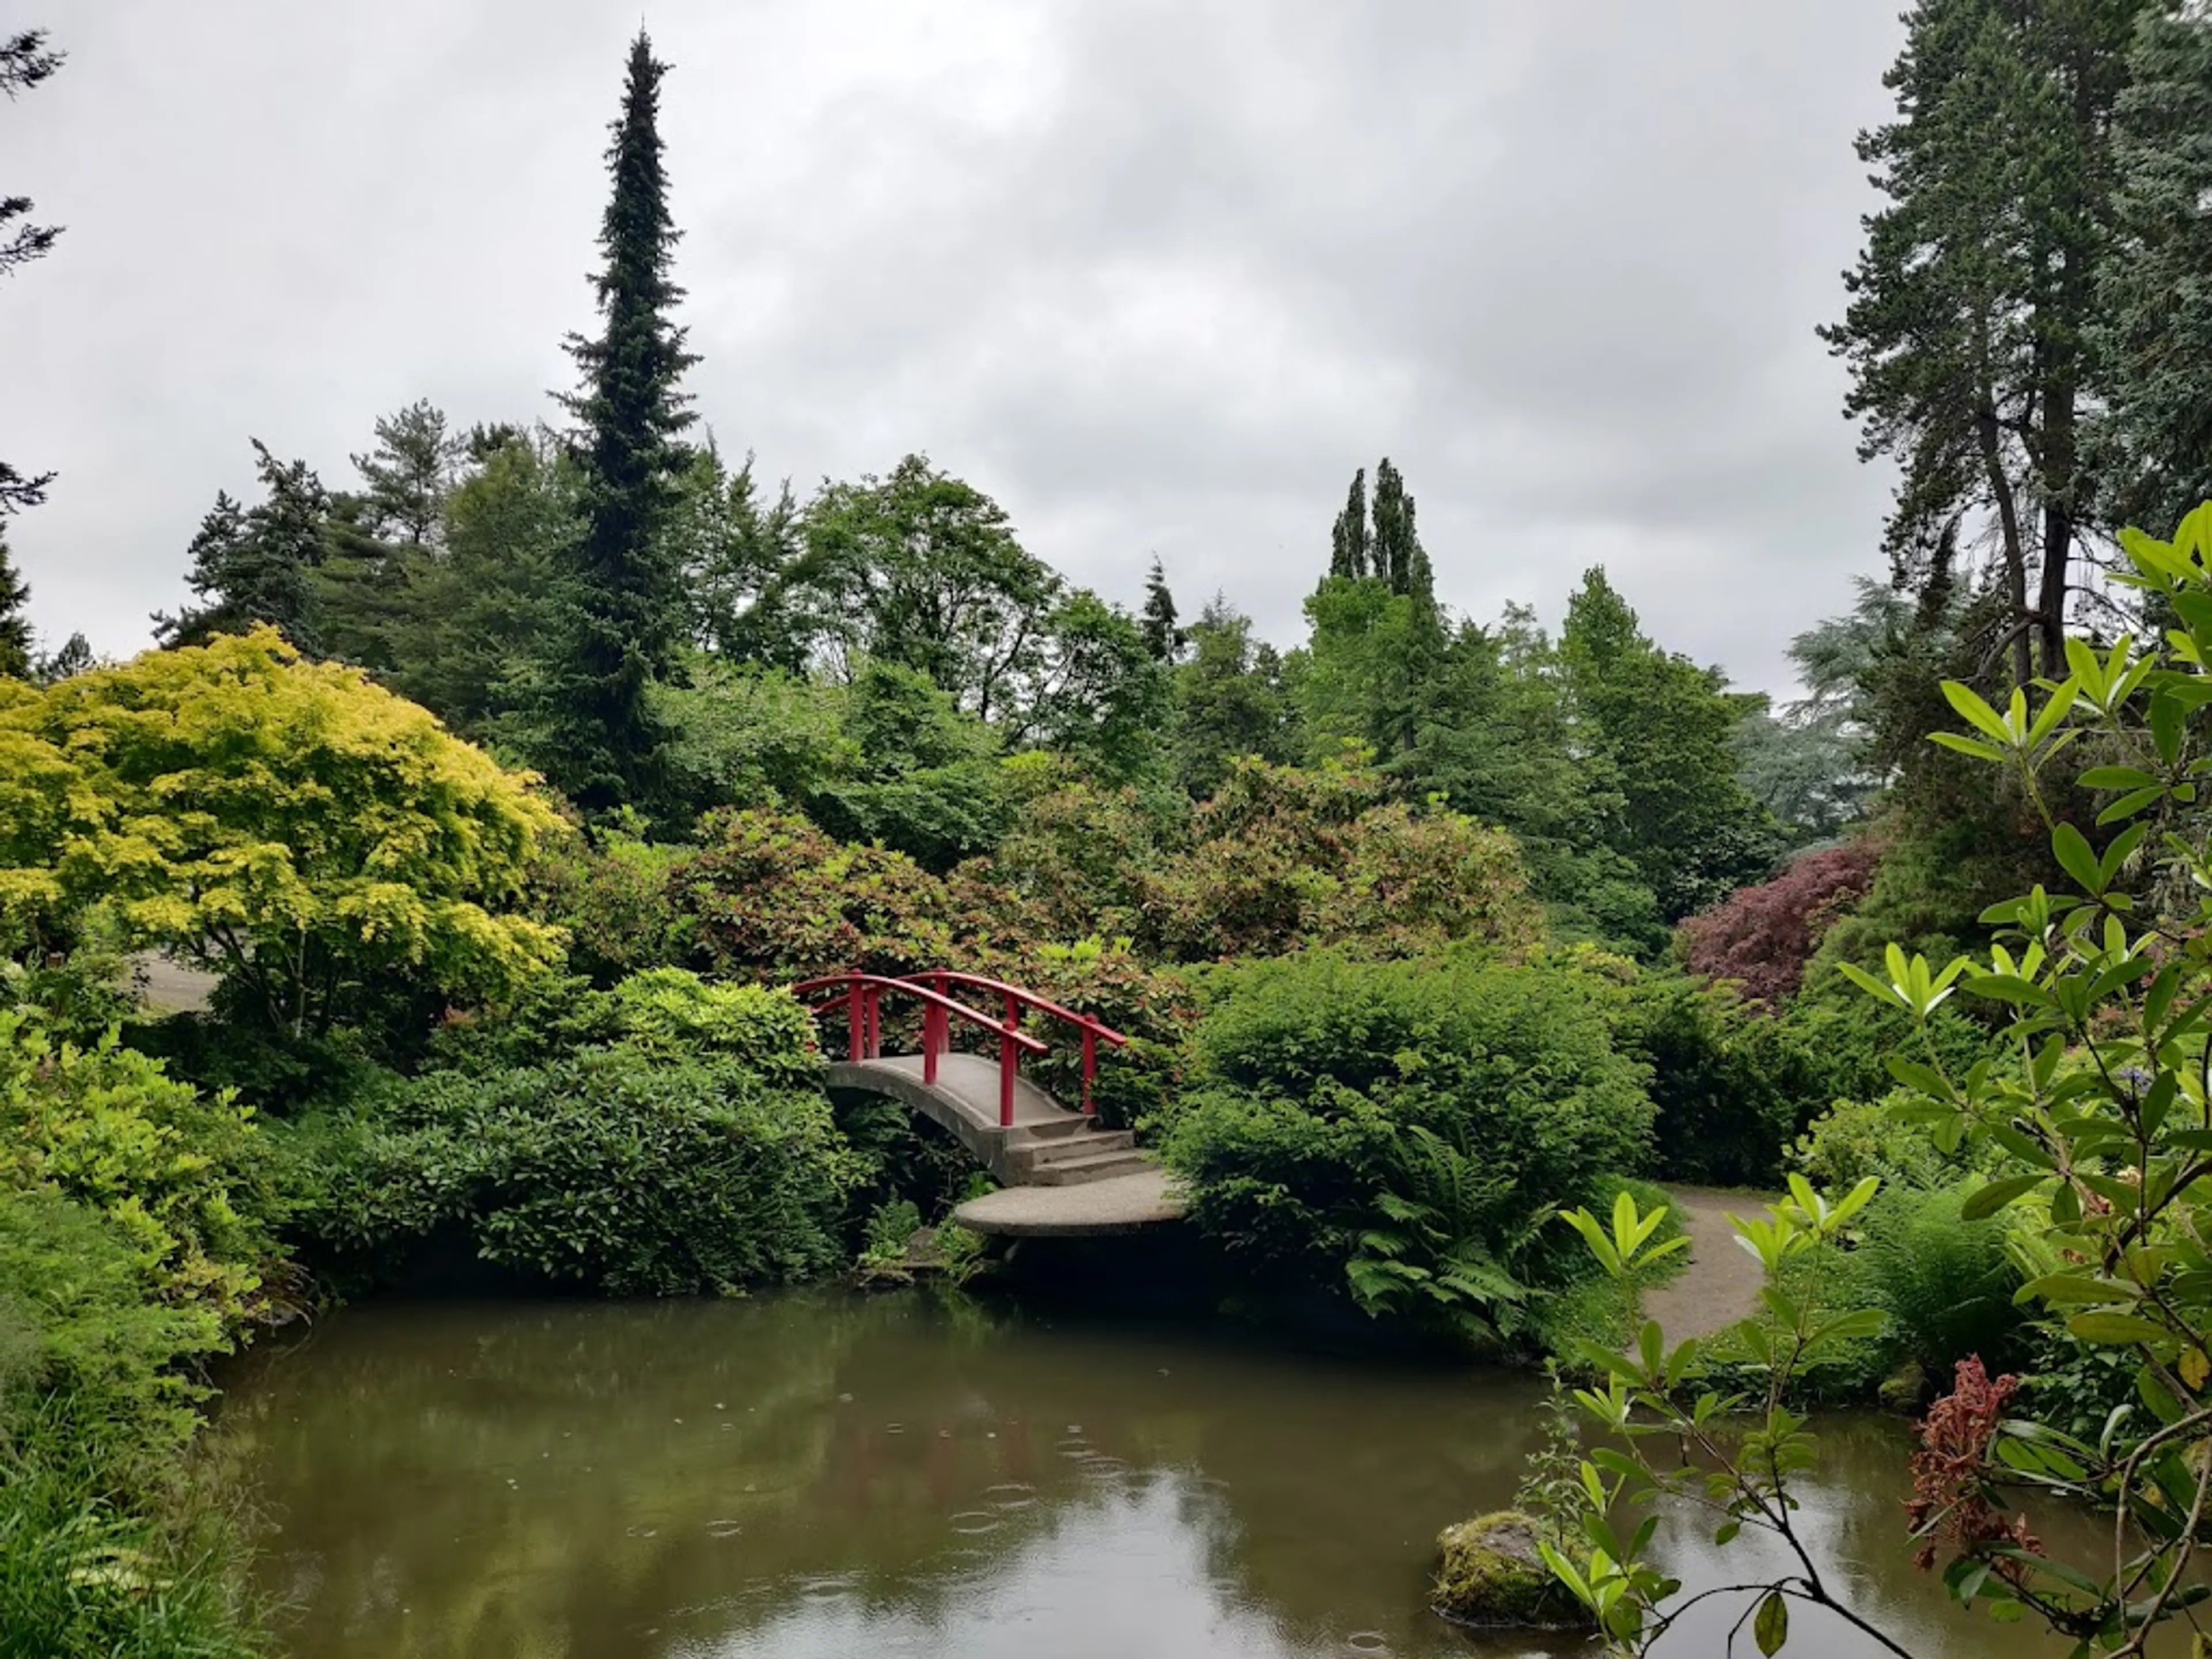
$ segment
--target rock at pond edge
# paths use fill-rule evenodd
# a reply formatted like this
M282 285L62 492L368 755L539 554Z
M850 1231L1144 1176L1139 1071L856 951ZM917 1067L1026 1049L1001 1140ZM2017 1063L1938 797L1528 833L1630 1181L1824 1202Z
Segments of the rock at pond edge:
M1458 1623L1480 1627L1537 1629L1585 1629L1595 1626L1585 1607L1553 1575L1538 1552L1539 1526L1528 1515L1507 1510L1447 1527L1437 1538L1440 1559L1431 1602L1437 1613Z

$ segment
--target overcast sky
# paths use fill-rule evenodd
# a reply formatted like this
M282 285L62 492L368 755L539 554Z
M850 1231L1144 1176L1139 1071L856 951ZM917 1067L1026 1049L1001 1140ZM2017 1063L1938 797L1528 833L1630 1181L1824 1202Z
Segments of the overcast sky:
M1850 140L1887 112L1881 77L1899 40L1892 7L1858 0L652 0L645 16L670 74L662 106L698 407L722 445L806 489L922 452L999 498L1034 553L1133 605L1155 551L1187 613L1217 587L1291 644L1352 469L1388 453L1407 477L1444 600L1480 618L1519 599L1555 619L1578 572L1602 562L1658 639L1759 687L1784 687L1788 635L1849 604L1850 575L1875 570L1887 475L1856 462L1839 372L1812 331L1836 313L1869 195ZM9 524L41 632L126 653L183 595L184 548L218 487L250 493L252 435L345 486L375 415L428 395L459 422L542 416L571 374L559 340L592 322L585 278L607 183L601 161L637 0L0 0L0 29L45 25L70 59L59 76L0 112L0 193L25 193L67 232L51 257L0 283L0 458L60 475L48 505Z

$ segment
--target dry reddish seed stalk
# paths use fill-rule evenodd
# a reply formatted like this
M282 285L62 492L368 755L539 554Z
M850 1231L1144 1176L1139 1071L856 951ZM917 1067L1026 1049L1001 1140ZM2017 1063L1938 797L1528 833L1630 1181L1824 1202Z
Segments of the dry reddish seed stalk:
M1915 1493L1907 1504L1908 1523L1917 1534L1935 1516L1940 1523L1924 1535L1914 1564L1923 1571L1934 1568L1940 1540L1960 1556L1978 1553L1986 1545L2006 1542L2032 1554L2042 1554L2043 1546L2029 1529L2024 1515L2007 1518L1988 1500L1988 1484L1983 1477L1990 1443L2002 1419L2004 1406L2019 1387L2019 1378L2008 1374L1991 1381L1978 1356L1957 1362L1954 1392L1935 1402L1921 1428L1923 1448L1910 1459ZM2008 1558L1993 1563L1996 1574L2017 1586L2022 1581L2023 1564Z

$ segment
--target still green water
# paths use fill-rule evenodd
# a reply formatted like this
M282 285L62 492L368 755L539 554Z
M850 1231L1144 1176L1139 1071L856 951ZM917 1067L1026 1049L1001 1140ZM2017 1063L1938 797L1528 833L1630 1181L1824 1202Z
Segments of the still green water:
M1577 1650L1462 1634L1425 1611L1431 1540L1445 1523L1506 1504L1533 1440L1539 1386L1524 1376L1325 1358L1243 1343L1216 1331L1051 1322L908 1294L647 1304L448 1304L373 1306L337 1315L306 1340L259 1354L228 1382L216 1444L262 1506L268 1587L289 1602L288 1650L301 1659L869 1659L945 1655L968 1659L1273 1659L1337 1655L1500 1656ZM2033 1632L1958 1613L1910 1566L1900 1516L1905 1436L1888 1422L1844 1418L1825 1425L1825 1480L1808 1494L1808 1528L1838 1578L1917 1654L2016 1659L2063 1650ZM1717 1606L1662 1649L1681 1658L1720 1654L1734 1610ZM1867 1646L1800 1620L1788 1652L1800 1659L1851 1659ZM1675 1571L1692 1587L1721 1582L1722 1562L1686 1530L1674 1546ZM2087 1522L2043 1529L2062 1547L2094 1537Z

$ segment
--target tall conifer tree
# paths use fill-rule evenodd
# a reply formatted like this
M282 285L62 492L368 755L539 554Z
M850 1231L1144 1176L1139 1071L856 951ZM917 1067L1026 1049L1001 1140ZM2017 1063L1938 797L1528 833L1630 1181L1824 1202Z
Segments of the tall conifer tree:
M678 475L688 454L678 436L695 419L677 385L696 359L670 314L683 292L670 276L675 242L657 120L660 81L665 71L641 30L631 49L623 104L607 155L613 188L599 238L606 259L594 283L604 326L597 337L572 335L567 347L580 370L581 386L562 400L580 423L575 447L582 474L584 526L567 586L559 655L546 679L542 758L547 770L587 810L652 800L660 775L663 738L647 701L649 684L672 669L684 632L684 608L672 555L662 532L678 502Z
M303 460L279 461L263 442L254 439L258 472L264 498L249 509L221 491L189 548L188 586L201 602L174 617L155 616L156 639L165 647L203 644L217 634L241 633L260 623L274 624L299 650L321 655L310 574L324 560L331 503L317 475Z
M1891 457L1902 469L1885 538L1899 580L1923 590L1948 582L1953 550L1986 539L2008 612L2002 623L2017 682L2038 672L2063 676L2067 609L2100 491L2083 427L2103 384L2089 343L2100 264L2110 234L2112 205L2112 116L2126 77L2126 48L2146 0L2069 0L2066 5L2014 3L2014 0L1919 0L1905 15L1906 46L1886 79L1897 99L1898 118L1859 137L1857 149L1887 203L1867 220L1865 248L1845 280L1850 300L1844 320L1821 333L1853 374L1845 413L1862 422L1862 457Z
M2131 83L2118 101L2114 159L2118 174L2117 242L2104 268L2097 337L2109 370L2112 404L2100 428L2113 494L2106 517L2164 536L2212 487L2212 17L2197 0L2166 0L2142 19L2130 59Z
M1148 653L1158 661L1173 663L1179 659L1187 639L1186 631L1178 626L1177 607L1167 583L1162 562L1156 555L1148 573L1145 602L1140 625Z

